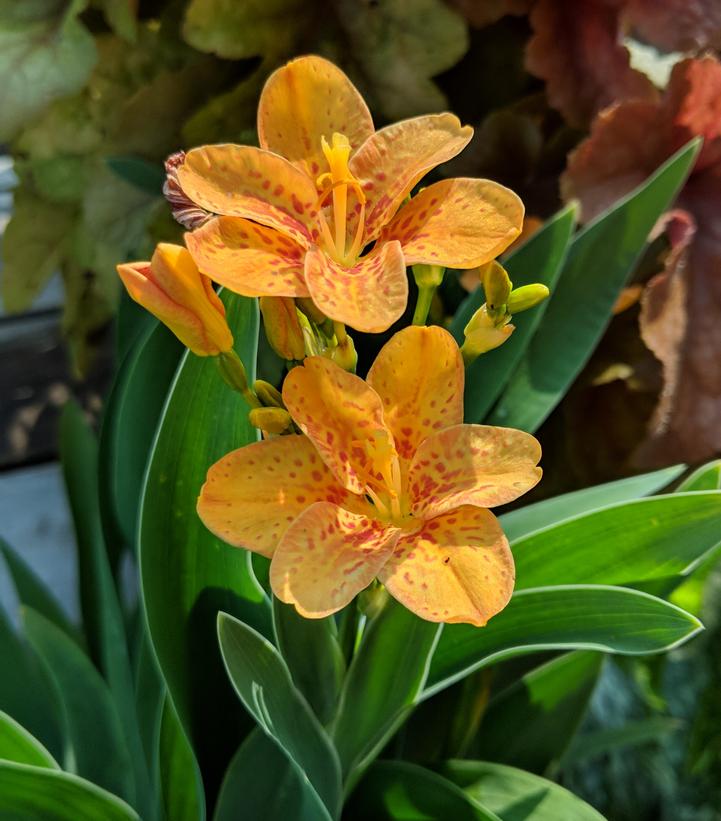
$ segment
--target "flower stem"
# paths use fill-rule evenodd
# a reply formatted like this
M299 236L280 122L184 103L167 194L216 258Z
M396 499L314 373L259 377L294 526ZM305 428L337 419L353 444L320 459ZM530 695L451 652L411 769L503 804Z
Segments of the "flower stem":
M246 372L242 362L233 349L222 353L216 358L221 376L229 387L242 395L251 408L260 408L262 405L255 393L252 391L247 382Z
M418 292L418 296L412 321L413 325L421 326L426 324L432 301L436 288L433 284L428 286L420 286Z
M341 651L348 665L350 664L354 653L360 618L357 600L353 599L342 612L340 620L338 639Z

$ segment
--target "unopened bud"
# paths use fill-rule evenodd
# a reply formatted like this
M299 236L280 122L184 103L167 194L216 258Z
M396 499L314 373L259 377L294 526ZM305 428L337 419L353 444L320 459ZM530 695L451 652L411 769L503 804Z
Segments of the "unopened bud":
M513 325L509 324L510 316L508 315L499 320L490 315L486 305L479 308L464 329L465 340L461 349L465 364L469 364L479 356L502 345L510 336L515 329Z
M354 373L356 369L358 358L351 336L346 336L344 340L336 346L328 348L324 353L328 357L342 368L350 373Z
M438 287L442 282L445 272L445 267L437 265L417 264L412 266L412 270L415 281L419 289L421 288Z
M284 407L281 393L271 384L263 380L255 380L253 387L255 392L259 400L264 406L275 407Z
M481 268L480 272L485 295L488 311L492 316L499 313L506 314L505 307L512 289L512 283L506 271L501 264L494 260Z
M314 322L319 325L326 321L327 317L315 304L310 297L301 297L296 299L296 304L298 308L307 317Z
M550 293L549 289L544 285L539 283L535 283L520 287L512 291L508 298L507 307L508 313L513 314L519 313L534 307L548 297Z
M266 296L260 298L259 302L267 338L270 345L281 357L287 360L303 360L305 356L305 346L303 334L297 313L294 300L288 297L276 297Z
M249 420L252 425L257 428L268 433L277 435L281 434L290 428L292 424L292 419L288 411L278 407L263 407L252 409L249 413Z

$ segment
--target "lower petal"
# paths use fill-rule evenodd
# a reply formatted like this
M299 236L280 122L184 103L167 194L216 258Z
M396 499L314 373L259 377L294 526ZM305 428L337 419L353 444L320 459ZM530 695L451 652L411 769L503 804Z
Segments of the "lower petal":
M247 445L226 455L210 468L198 500L198 513L207 528L225 542L270 557L290 524L311 505L319 501L332 502L356 510L365 510L370 508L363 498L355 496L341 487L320 458L312 444L305 436L291 435Z
M507 541L496 518L488 510L465 506L426 522L420 532L400 538L393 554L379 574L379 578L394 598L421 618L434 622L465 623L481 626L506 606L512 594L515 578L513 558Z
M458 178L438 182L424 189L397 213L383 231L382 238L400 240L407 264L425 263L454 268L469 268L485 264L503 252L520 234L523 224L524 206L519 197L509 189L490 180Z
M408 287L405 262L399 242L387 242L376 246L373 251L350 268L342 267L317 247L311 248L306 255L305 272L306 281L313 300L320 310L332 319L344 323L361 332L376 333L387 330L405 312L408 296Z
M445 429L425 439L416 452L408 474L408 486L413 514L426 518L463 505L473 505L486 508L511 502L535 486L541 478L542 470L537 464L541 456L541 448L534 436L516 429L481 425L462 424Z
M287 530L274 555L270 571L270 581L274 594L282 601L293 605L302 616L309 618L321 618L340 610L373 581L389 558L398 539L398 531L364 515L357 514L331 503L320 502L313 505L300 515Z
M196 231L185 235L186 245L201 271L216 282L239 294L250 297L265 296L307 297L308 292L303 273L304 249L294 241L275 230L239 217L220 217L211 220Z

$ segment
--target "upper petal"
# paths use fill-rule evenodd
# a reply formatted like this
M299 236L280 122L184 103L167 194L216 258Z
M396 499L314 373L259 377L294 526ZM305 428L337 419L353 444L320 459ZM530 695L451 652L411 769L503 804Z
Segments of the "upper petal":
M327 358L315 356L306 359L303 365L292 369L284 381L282 394L286 406L292 417L313 443L321 457L342 485L354 493L362 493L369 479L379 475L373 455L384 448L394 453L392 438L383 421L383 414L380 397L361 378L347 372Z
M537 465L541 456L541 447L537 440L529 434L515 429L489 426L464 424L449 428L431 436L419 446L409 470L408 482L412 514L426 518L467 504L482 507L492 507L512 501L534 487L541 478L542 470Z
M367 382L382 399L384 419L393 435L398 453L406 462L410 460L421 442L434 432L461 423L463 419L464 367L457 343L448 332L437 326L411 326L396 333L380 351L367 376Z
M414 185L431 169L457 155L470 141L474 130L469 126L462 126L455 115L445 113L419 117L399 122L382 129L369 137L350 160L349 168L362 185L366 198L366 221L365 228L366 242L376 238L385 224L389 222Z
M306 297L308 293L303 272L305 249L293 240L273 229L239 217L223 217L213 218L199 229L185 235L186 244L198 267L213 280L237 293L250 297L264 296Z
M485 264L503 252L520 234L523 226L524 206L519 197L509 189L490 180L461 178L440 181L424 189L399 211L382 233L383 239L396 239L401 242L407 265L419 263L436 264L453 268L469 268Z
M305 279L313 301L321 311L331 318L362 332L375 333L384 331L400 318L406 308L408 296L408 285L404 258L399 242L380 243L367 255L348 268L341 266L318 247L313 247L308 251L305 261Z
M318 502L310 507L295 520L285 533L274 555L270 570L270 580L273 591L280 600L293 605L302 616L309 618L322 618L339 610L347 604L375 578L390 556L398 539L399 531L364 515L356 514L330 503Z
M300 167L315 180L321 172L327 170L326 163L321 147L321 136L330 141L334 132L344 133L353 149L357 149L374 131L371 115L362 97L345 74L331 62L316 56L305 56L293 60L273 73L267 81L260 98L258 113L258 133L261 146L283 156Z
M277 229L303 245L316 240L318 235L317 218L318 210L315 184L309 177L282 157L254 147L229 144L202 146L188 152L183 163L177 170L178 178L184 192L196 203L212 213L247 218Z
M317 501L327 501L343 505L353 510L364 510L370 507L362 497L355 497L342 488L320 458L311 442L305 436L289 435L248 445L226 455L211 467L200 493L197 507L199 516L209 530L227 543L271 556L289 524L308 507Z
M512 593L515 579L513 558L506 539L496 518L489 510L465 506L426 522L420 532L400 538L393 554L380 572L379 577L392 596L420 617L430 621L453 623L469 623L480 627L507 605Z

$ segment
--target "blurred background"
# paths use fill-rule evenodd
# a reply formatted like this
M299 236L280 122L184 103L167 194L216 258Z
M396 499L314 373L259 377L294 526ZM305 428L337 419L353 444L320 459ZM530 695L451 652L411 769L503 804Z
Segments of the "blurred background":
M285 0L0 0L0 230L3 234L0 317L0 536L16 547L56 592L74 621L78 616L72 528L57 461L59 412L72 397L97 426L119 357L114 340L121 299L116 262L149 257L157 240L178 241L181 235L162 196L164 158L176 151L212 142L257 143L254 120L258 96L267 75L290 57L311 52L330 57L346 71L367 99L377 125L419 114L450 109L477 130L468 150L441 170L441 175L490 177L512 187L526 202L525 238L567 201L578 200L583 223L627 193L692 136L704 137L704 148L678 201L656 227L650 246L619 301L604 339L572 389L540 431L546 473L535 499L679 462L694 466L721 453L721 63L721 2L715 0ZM721 575L714 564L677 594L708 625L705 635L660 661L609 661L590 699L585 721L589 749L572 750L556 777L612 819L721 819L721 658L715 648L720 629ZM476 271L449 273L431 313L440 324L479 283ZM9 614L16 606L5 577L0 574L0 594Z

